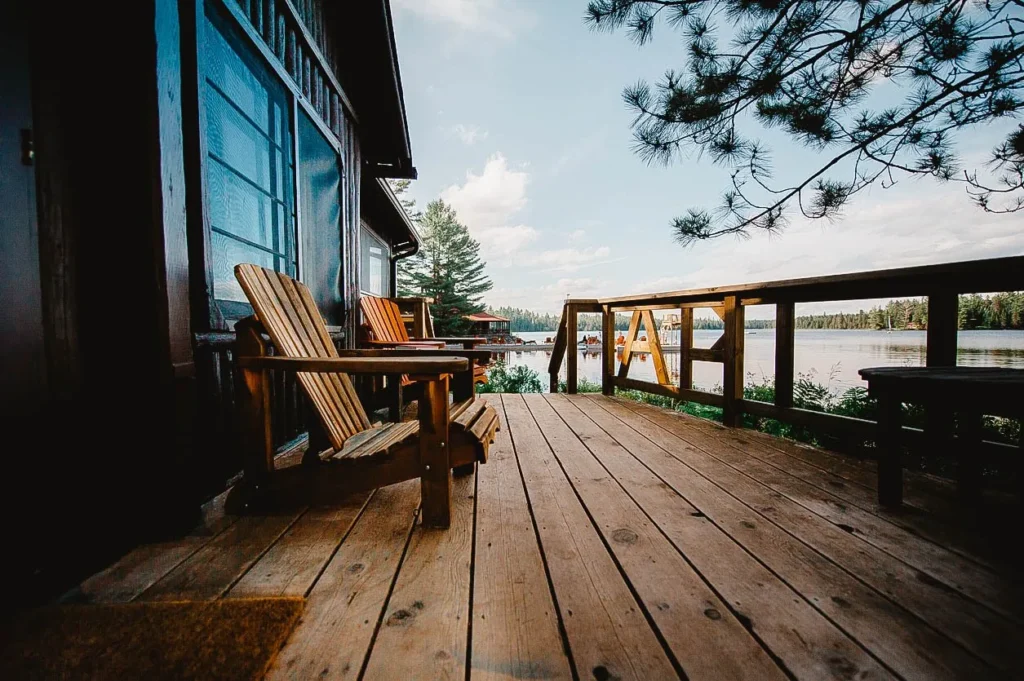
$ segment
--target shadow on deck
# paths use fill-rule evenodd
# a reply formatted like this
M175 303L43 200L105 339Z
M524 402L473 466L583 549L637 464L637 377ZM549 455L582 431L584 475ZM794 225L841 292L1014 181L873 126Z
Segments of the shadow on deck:
M108 601L236 598L269 595L302 595L308 599L300 623L276 659L268 678L478 679L660 679L686 676L691 679L987 679L1024 674L1024 600L1018 574L959 512L951 485L928 477L908 475L904 509L895 512L878 509L872 466L750 431L736 431L654 407L598 395L489 395L504 422L490 460L473 475L457 478L453 525L447 532L417 528L418 484L415 480L351 498L345 505L277 516L229 517L212 501L203 528L177 542L140 547L80 586L75 600Z

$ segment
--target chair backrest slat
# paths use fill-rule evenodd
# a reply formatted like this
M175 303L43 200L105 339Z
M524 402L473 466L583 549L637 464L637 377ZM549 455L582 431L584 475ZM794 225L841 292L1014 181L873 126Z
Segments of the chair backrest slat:
M307 287L288 276L251 264L241 264L235 267L235 274L253 307L257 317L266 329L277 351L284 356L311 358L337 357L338 354L324 321ZM321 418L332 446L339 451L349 437L370 427L370 423L347 374L336 374L297 372L298 378Z
M410 340L397 303L391 299L374 296L363 296L360 301L366 323L370 325L375 339L395 343L406 343Z

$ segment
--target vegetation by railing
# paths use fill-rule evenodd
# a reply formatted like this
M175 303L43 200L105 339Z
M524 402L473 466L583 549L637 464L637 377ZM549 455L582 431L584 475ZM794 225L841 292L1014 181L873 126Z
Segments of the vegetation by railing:
M959 295L1024 290L1024 256L997 259L690 290L599 299L569 299L564 307L549 368L551 392L559 390L558 377L564 357L566 364L565 391L578 392L577 352L566 352L577 336L577 315L582 312L600 312L602 321L602 392L611 395L617 390L634 390L676 400L722 408L722 422L730 426L744 426L745 417L773 419L784 424L863 439L873 438L876 425L873 418L805 409L795 398L794 352L795 308L796 303L924 296L927 301L927 339L926 362L928 366L952 366L956 364L957 330L961 323ZM744 311L749 305L776 305L775 379L771 396L744 393ZM667 369L653 314L655 310L678 310L680 321L680 377L674 384ZM722 321L723 335L711 348L693 348L694 309L710 307ZM693 388L692 361L720 362L724 367L721 394ZM658 383L628 378L633 353L649 351ZM613 322L616 313L633 312L616 373L615 366L616 349ZM929 414L925 429L937 435L947 432L952 422L948 414ZM921 430L905 427L904 432L909 439L921 435Z

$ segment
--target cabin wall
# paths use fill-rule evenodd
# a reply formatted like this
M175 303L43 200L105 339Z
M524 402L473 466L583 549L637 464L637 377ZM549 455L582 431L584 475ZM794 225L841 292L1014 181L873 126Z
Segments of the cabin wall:
M340 348L348 345L354 337L352 313L358 304L359 190L362 162L356 125L339 84L330 23L321 2L285 2L281 0L182 0L185 98L189 188L189 248L192 276L192 324L196 331L197 420L195 441L202 453L195 471L206 494L217 493L240 468L242 459L235 425L233 348L228 335L237 319L252 313L239 289L227 301L223 294L232 263L246 261L269 265L245 254L226 261L216 250L237 227L224 225L224 205L243 205L247 197L224 199L223 156L209 130L224 127L217 116L234 115L239 106L233 101L224 106L221 100L245 101L245 92L230 90L221 69L208 65L212 45L231 50L227 53L280 91L287 102L283 117L291 135L281 153L290 159L292 193L285 189L281 205L294 206L294 269L279 270L296 276L309 286ZM276 444L283 448L306 431L310 415L295 377L285 376L275 383L273 398ZM241 209L239 223L250 219ZM275 228L288 221L275 218ZM230 167L232 182L238 168Z

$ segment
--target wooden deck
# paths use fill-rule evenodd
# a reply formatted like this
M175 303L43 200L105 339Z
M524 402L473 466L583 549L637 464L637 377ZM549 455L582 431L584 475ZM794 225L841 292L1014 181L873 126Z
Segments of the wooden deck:
M75 598L96 601L229 598L284 594L307 595L302 621L278 656L269 678L472 679L941 679L1019 678L1024 675L1024 599L1019 575L1005 566L954 504L950 486L921 476L909 476L904 510L894 513L877 509L873 467L757 433L732 430L649 406L600 395L489 395L504 423L490 461L471 476L457 478L453 525L449 531L426 530L416 524L419 485L415 480L354 498L340 507L261 517L229 517L211 503L203 528L176 542L139 548L81 585Z

